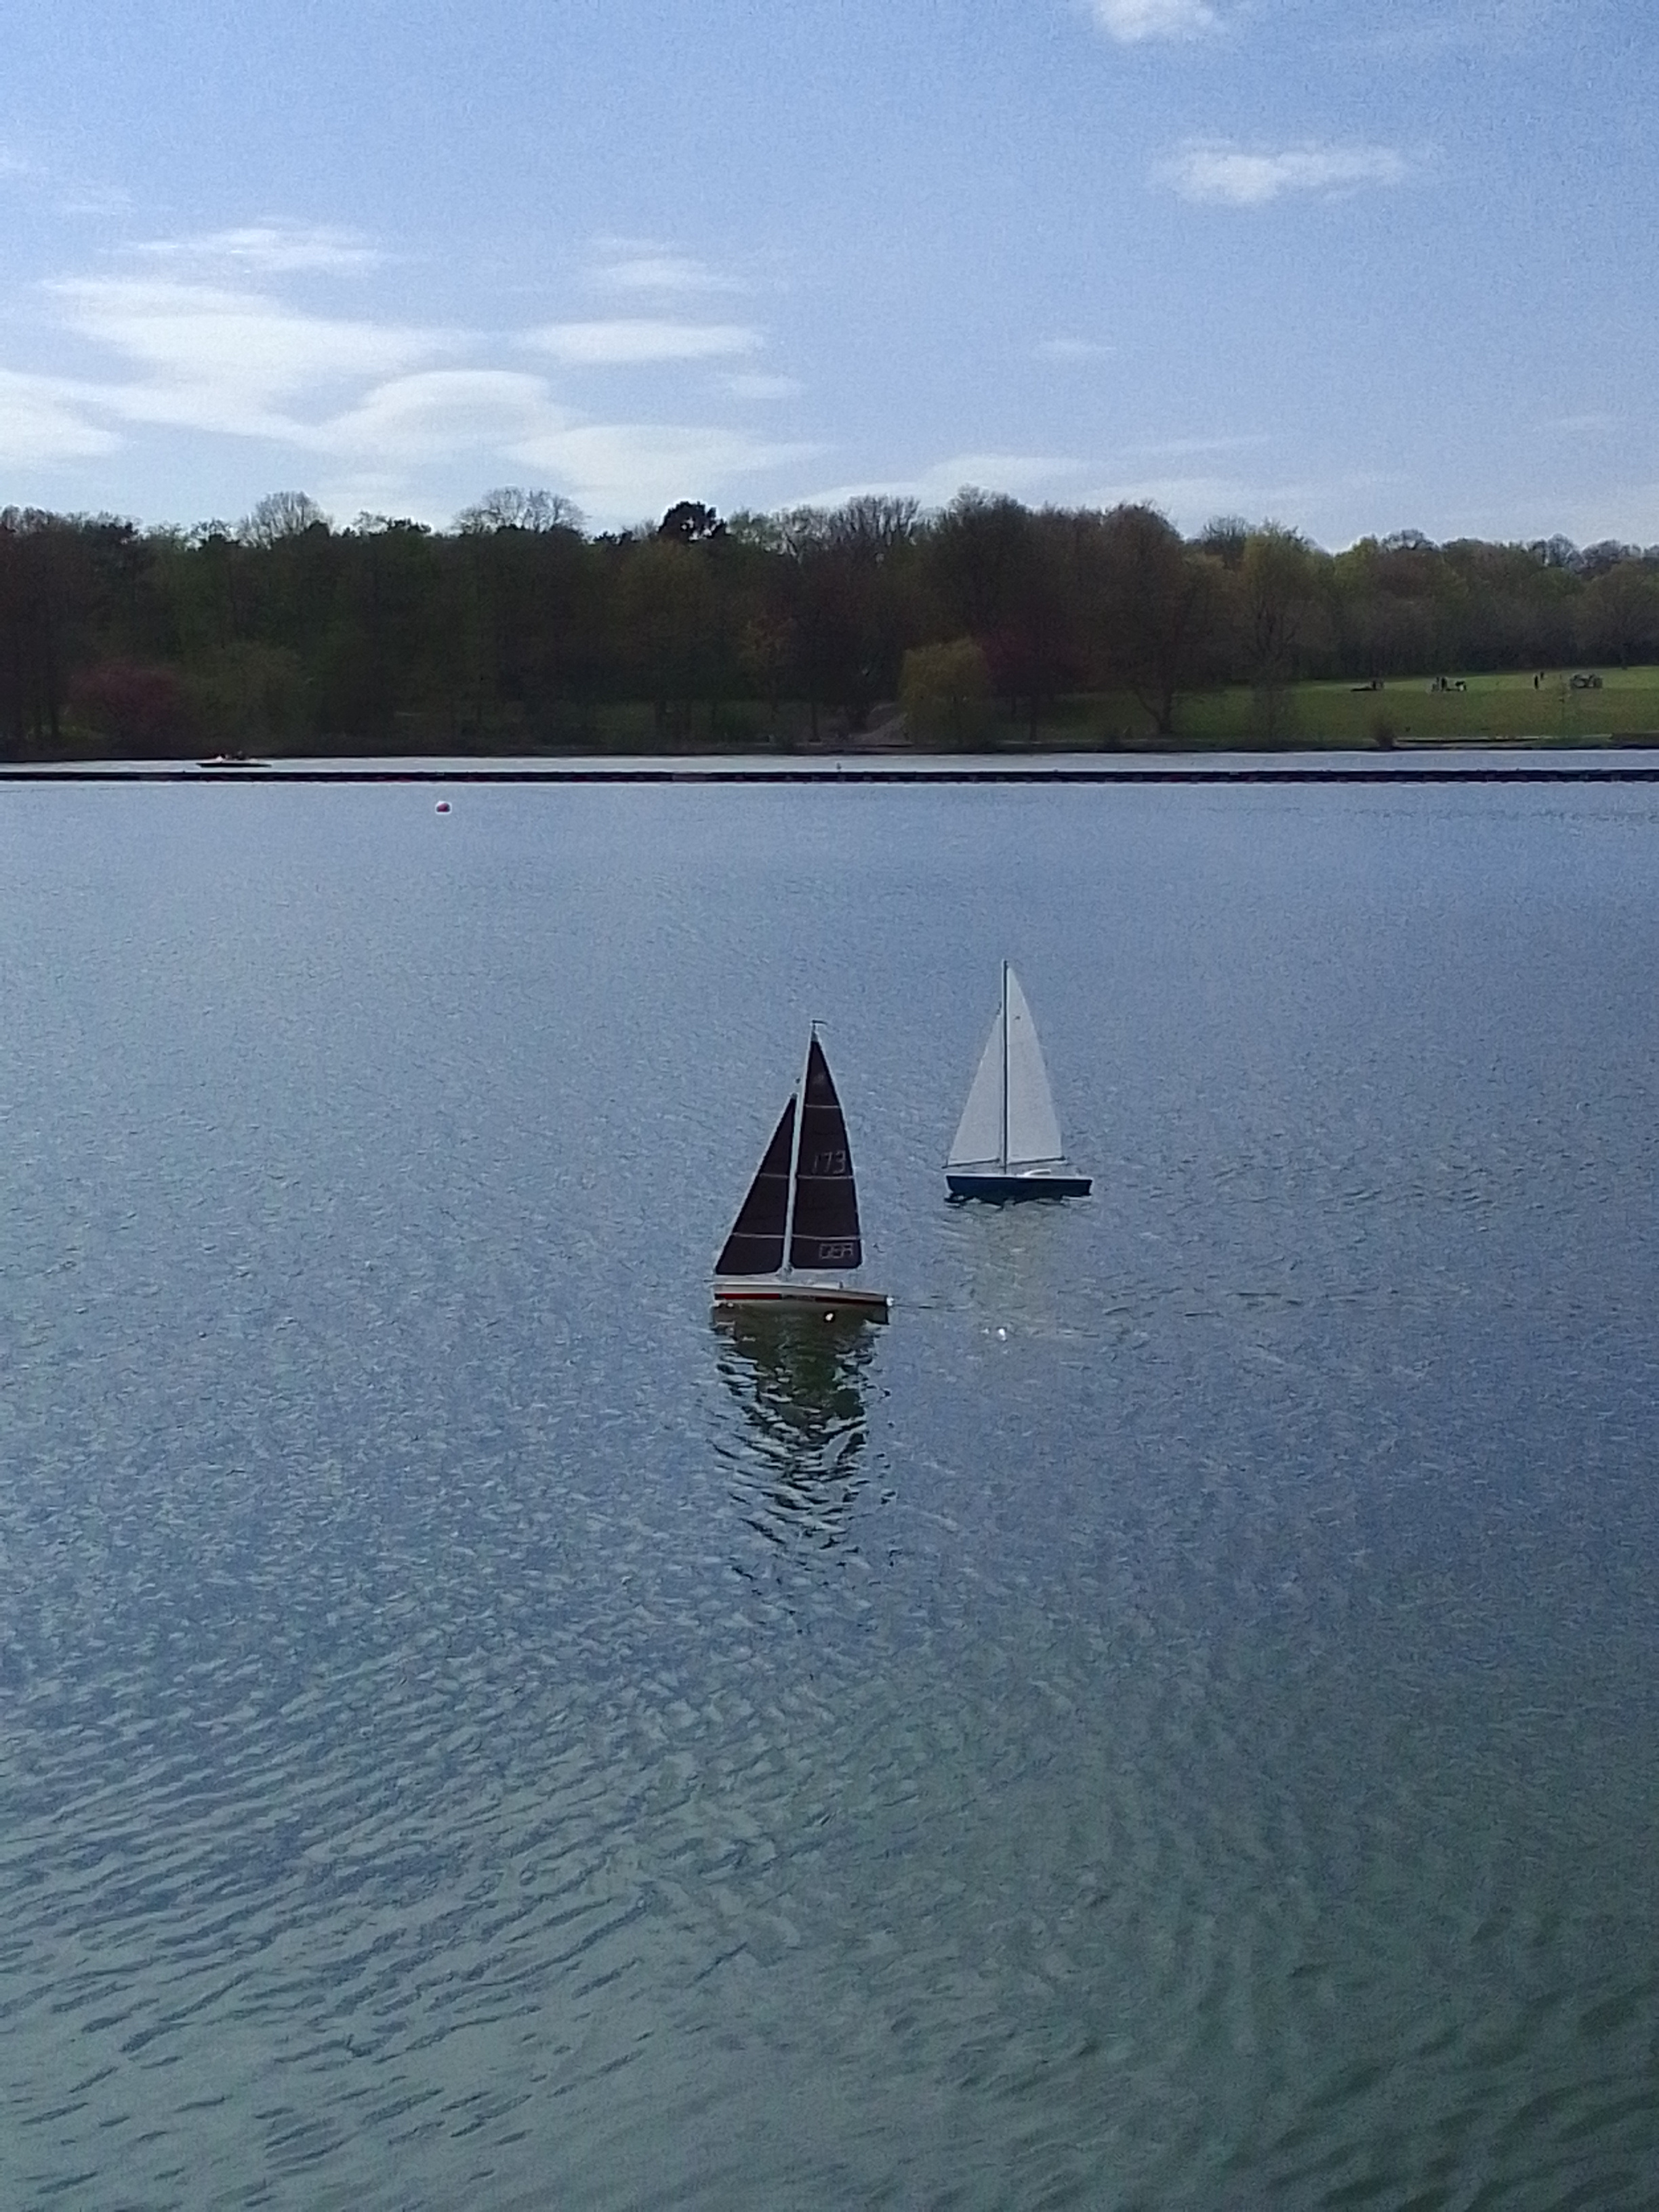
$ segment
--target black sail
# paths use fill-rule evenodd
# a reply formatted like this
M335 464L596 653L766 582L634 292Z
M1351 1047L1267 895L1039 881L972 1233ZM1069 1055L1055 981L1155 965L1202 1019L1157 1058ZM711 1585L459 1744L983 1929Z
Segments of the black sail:
M856 1268L862 1261L861 1239L850 1150L842 1112L824 1056L814 1035L810 1046L805 1078L790 1261L792 1267L807 1270Z
M789 1171L796 1103L791 1096L716 1264L716 1275L756 1275L776 1272L782 1265L787 1204Z

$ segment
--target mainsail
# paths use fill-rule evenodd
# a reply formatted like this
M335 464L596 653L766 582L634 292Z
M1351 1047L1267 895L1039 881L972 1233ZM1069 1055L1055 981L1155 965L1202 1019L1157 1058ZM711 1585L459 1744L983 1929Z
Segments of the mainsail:
M1046 1068L1030 1011L1014 971L1006 967L1005 1015L1007 1061L1006 1157L1010 1164L1058 1162L1063 1148Z
M745 1276L774 1273L782 1266L797 1101L792 1094L716 1264L716 1274Z
M845 1120L825 1058L814 1033L809 1046L797 1157L789 1265L808 1270L857 1268L862 1262L862 1248L855 1187ZM724 1255L718 1272L726 1272Z

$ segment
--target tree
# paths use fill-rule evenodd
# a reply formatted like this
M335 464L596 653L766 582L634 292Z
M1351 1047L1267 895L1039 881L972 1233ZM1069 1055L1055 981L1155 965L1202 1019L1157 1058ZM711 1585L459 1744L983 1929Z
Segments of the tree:
M1023 701L1028 744L1036 745L1042 712L1067 684L1076 681L1082 664L1078 580L1079 518L1060 510L1048 509L1027 515L1026 530L1003 586L1000 622L983 640L994 690L1007 701L1010 717L1018 715Z
M1260 734L1270 744L1285 735L1288 687L1297 672L1297 653L1316 604L1313 567L1308 542L1294 531L1269 521L1249 534L1236 580L1235 601L1246 671L1256 694Z
M860 500L836 511L800 507L777 517L780 564L771 593L773 610L787 620L795 648L794 678L807 702L816 738L821 706L842 709L852 726L862 726L873 703L892 695L908 629L906 612L913 580L915 514L909 503Z
M1382 540L1364 538L1331 562L1329 574L1330 599L1343 668L1371 678L1401 675L1460 659L1456 642L1463 629L1465 585L1456 571L1421 533L1408 531Z
M440 600L441 570L431 533L424 525L405 519L364 514L334 543L338 574L328 621L321 632L307 639L319 663L319 713L326 728L349 734L379 750L390 745L400 720L418 726L438 702L453 694L457 641L454 624L434 619Z
M70 702L76 720L103 739L113 754L140 758L172 757L194 741L196 720L192 705L178 671L170 667L108 661L77 674L70 688Z
M698 546L673 535L659 535L632 546L621 577L620 606L634 678L653 702L654 726L659 740L672 733L683 741L689 738L695 702L705 694L714 655L716 611L711 572Z
M1581 587L1572 570L1528 547L1462 539L1441 547L1441 561L1458 581L1455 627L1439 655L1443 664L1483 669L1559 665L1573 653L1573 609Z
M369 514L339 530L304 493L271 494L240 524L145 532L117 515L0 511L0 751L46 751L64 739L65 702L121 744L173 746L184 731L259 745L336 738L399 746L544 742L598 702L652 700L663 742L683 741L699 708L720 736L721 700L762 701L780 731L793 701L862 727L875 703L907 687L924 725L931 714L954 741L989 712L978 678L1035 738L1045 703L1075 684L1123 687L1163 736L1174 732L1183 696L1225 676L1255 686L1259 728L1270 740L1283 734L1292 684L1306 674L1566 666L1577 658L1625 662L1659 656L1659 549L1544 538L1532 545L1432 541L1416 530L1364 539L1333 560L1283 526L1218 517L1189 544L1151 507L1030 510L1012 498L969 489L931 519L912 500L866 494L836 507L730 517L690 500L634 532L589 537L562 495L509 485L489 491L441 535L408 520ZM938 665L904 658L937 647Z
M1659 579L1638 558L1624 558L1596 574L1585 588L1577 605L1577 633L1582 652L1589 658L1617 660L1622 667L1650 658L1659 648Z
M1559 532L1547 538L1532 541L1528 549L1540 566L1546 568L1572 571L1577 569L1580 557L1577 547L1573 541Z
M830 535L839 547L851 557L875 568L884 567L903 556L916 540L921 507L915 498L863 494L850 500L828 517Z
M1251 532L1251 526L1243 518L1235 515L1215 516L1206 525L1198 539L1199 549L1216 559L1227 571L1235 572L1242 566L1245 550Z
M301 537L313 528L330 529L330 519L310 496L301 492L284 491L264 495L238 526L237 535L245 544L265 550L286 539Z
M9 507L0 513L0 714L13 756L21 758L30 744L58 746L61 735L61 714L76 651L76 634L92 611L97 596L82 525L42 510Z
M658 526L658 537L689 544L723 535L726 528L714 508L697 501L682 501L669 508Z
M1174 735L1177 702L1182 695L1212 680L1218 666L1223 569L1215 555L1188 548L1165 517L1146 505L1123 505L1099 519L1085 553L1092 583L1091 599L1097 628L1097 658L1106 678L1126 688L1152 720L1157 734L1166 738Z
M931 534L930 568L947 622L962 632L983 640L1006 625L1021 593L1033 546L1029 511L1012 498L965 486L937 520Z
M1034 742L1041 706L1056 692L1071 658L1073 632L1061 562L1066 532L1053 516L1036 516L1018 501L972 488L964 488L934 524L929 546L929 566L942 627L961 629L981 642L994 688L1007 700L1011 716L1025 702L1029 735Z
M984 652L975 639L964 636L950 641L914 647L904 654L898 695L910 734L920 742L964 749L983 742L988 732L992 697L991 677Z
M1573 565L1577 573L1588 582L1595 579L1623 562L1639 562L1642 557L1641 548L1632 544L1610 539L1600 541L1583 549Z
M767 705L772 723L776 726L790 672L798 658L798 642L794 623L787 614L762 608L744 624L738 644L738 665L744 678Z
M554 725L560 690L574 690L603 641L592 634L604 625L583 617L597 556L575 525L575 509L556 495L507 490L492 493L459 519L457 537L439 545L447 595L457 611L460 633L456 640L465 719L477 732L503 722L544 738Z
M539 534L556 530L580 532L584 523L580 509L565 495L538 489L503 487L485 493L477 503L461 511L456 519L456 527L462 534L475 535L512 530Z
M206 657L192 673L188 690L194 733L221 745L279 751L301 744L307 732L307 689L300 656L286 647L234 642Z

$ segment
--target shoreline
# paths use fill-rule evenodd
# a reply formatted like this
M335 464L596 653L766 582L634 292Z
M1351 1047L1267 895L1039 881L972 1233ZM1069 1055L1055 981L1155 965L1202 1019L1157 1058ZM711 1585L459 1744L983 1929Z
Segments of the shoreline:
M1114 756L1092 753L1025 757L854 754L786 762L743 756L518 757L307 757L246 764L159 761L0 763L0 783L47 785L67 783L619 785L1034 785L1191 784L1659 782L1659 753L1650 748L1612 746L1548 750L1508 747L1499 760L1488 744L1393 751L1205 752Z

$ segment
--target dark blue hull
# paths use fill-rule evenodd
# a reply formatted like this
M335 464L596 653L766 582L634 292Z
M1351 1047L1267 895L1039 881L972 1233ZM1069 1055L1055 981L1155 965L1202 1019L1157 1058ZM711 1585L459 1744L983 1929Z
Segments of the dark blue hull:
M994 1203L1088 1196L1091 1192L1091 1178L1068 1173L1003 1173L995 1171L947 1170L947 1181L951 1198L983 1200Z

